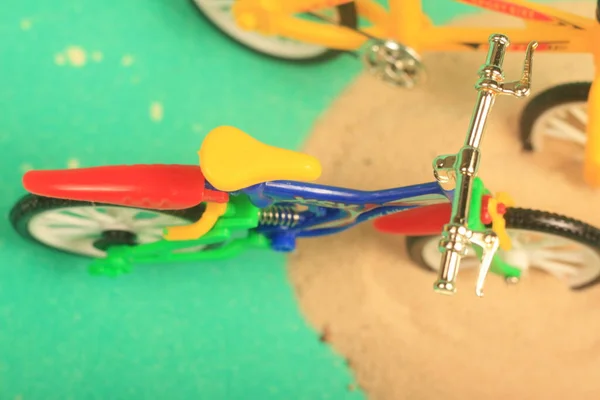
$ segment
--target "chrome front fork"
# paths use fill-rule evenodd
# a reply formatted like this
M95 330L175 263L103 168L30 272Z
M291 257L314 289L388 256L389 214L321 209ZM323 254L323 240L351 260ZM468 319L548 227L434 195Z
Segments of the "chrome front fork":
M442 256L439 275L434 287L435 291L445 294L452 294L456 292L456 280L461 259L466 255L471 245L479 246L483 252L479 273L476 284L476 294L482 297L484 284L494 256L499 247L499 238L492 230L476 231L470 229L468 224L472 187L478 171L481 156L480 145L488 117L497 95L510 95L516 97L526 97L530 91L533 51L537 46L537 42L531 42L527 48L521 80L505 83L502 66L506 50L510 43L506 35L494 34L489 37L490 46L485 63L479 70L479 79L475 86L478 94L465 142L457 154L438 156L433 163L434 175L444 190L453 190L452 213L450 222L444 226L439 246Z

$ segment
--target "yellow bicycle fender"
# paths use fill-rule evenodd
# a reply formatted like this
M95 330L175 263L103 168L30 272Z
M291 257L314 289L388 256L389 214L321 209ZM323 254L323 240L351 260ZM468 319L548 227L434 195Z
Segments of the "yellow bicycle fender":
M227 203L207 203L206 208L201 218L197 221L188 225L168 227L164 236L165 240L171 241L196 240L200 238L211 230L220 217L224 215L227 209Z

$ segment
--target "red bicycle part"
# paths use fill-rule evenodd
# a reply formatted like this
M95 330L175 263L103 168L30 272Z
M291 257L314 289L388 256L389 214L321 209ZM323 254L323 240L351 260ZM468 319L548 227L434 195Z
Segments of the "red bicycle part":
M482 197L481 218L482 222L487 225L492 223L492 218L489 212L489 203L492 198L492 195L485 195ZM498 214L503 215L506 213L506 204L499 202L496 209Z
M439 234L446 223L450 220L451 216L452 205L449 203L443 203L419 207L377 218L374 222L375 229L382 232L395 234L415 236L426 236Z
M150 209L165 210L183 209L193 207L204 201L223 203L228 201L228 193L205 188L205 179L199 166L154 164L152 165L122 165L60 170L50 170L28 171L23 178L23 186L31 193L47 197L103 203Z

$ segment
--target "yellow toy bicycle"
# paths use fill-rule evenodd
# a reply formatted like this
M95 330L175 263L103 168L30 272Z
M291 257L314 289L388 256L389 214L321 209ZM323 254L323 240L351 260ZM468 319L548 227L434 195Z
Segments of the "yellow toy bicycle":
M525 24L524 28L434 26L423 11L421 0L387 0L387 7L374 0L192 0L210 21L233 39L258 52L282 59L298 61L313 61L331 57L337 53L360 51L367 70L393 85L410 88L422 81L426 72L419 53L427 51L472 51L488 49L488 36L495 31L505 32L513 41L512 50L522 51L532 39L539 42L538 51L542 51L592 54L596 65L600 64L600 0L597 0L596 18L586 18L545 5L521 0L454 0L461 3L520 18ZM596 69L593 82L579 82L553 87L533 98L523 112L520 123L520 136L525 150L540 150L547 138L554 138L585 147L584 178L589 185L600 188L600 82L600 69Z

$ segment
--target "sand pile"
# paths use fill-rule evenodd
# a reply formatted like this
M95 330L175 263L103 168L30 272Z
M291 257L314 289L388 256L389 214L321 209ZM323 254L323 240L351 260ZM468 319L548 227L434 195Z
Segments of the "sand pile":
M361 386L375 400L422 399L455 399L554 398L596 399L600 394L600 381L594 379L600 370L600 286L581 292L572 292L553 277L533 271L516 286L508 286L496 276L489 277L484 300L474 295L474 273L461 270L458 295L450 298L432 293L433 274L415 267L406 257L403 238L378 234L367 224L333 237L304 240L290 260L290 275L305 316L318 329L326 329L328 341L349 359ZM429 167L434 156L457 151L464 139L476 93L473 88L477 70L486 56L482 53L429 54L424 57L431 76L427 85L412 91L392 89L364 75L353 83L316 125L305 151L319 157L324 165L323 183L366 189L378 189L434 180ZM594 205L600 204L600 192L583 187L576 162L522 153L516 129L519 113L526 102L504 96L497 101L482 147L483 157L480 174L490 188L510 192L520 206L562 213L600 226L600 214ZM534 64L534 94L556 83L590 79L593 71L589 55L555 55L539 53ZM524 53L508 54L506 66L508 78L518 78ZM504 18L479 16L458 22L473 24L505 24ZM568 8L592 17L595 8L591 1L580 4L568 4Z

